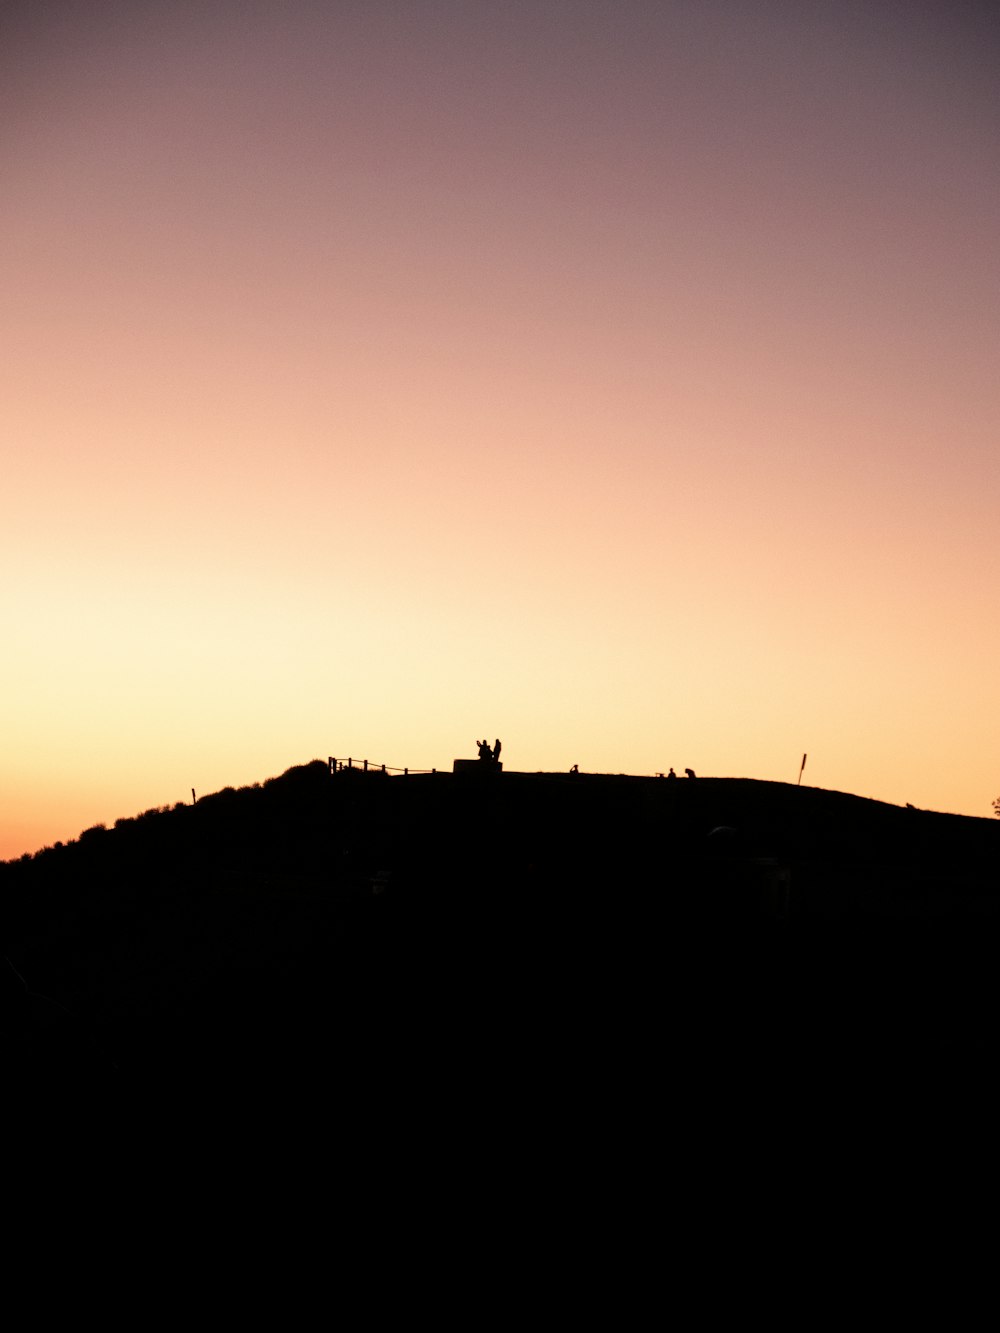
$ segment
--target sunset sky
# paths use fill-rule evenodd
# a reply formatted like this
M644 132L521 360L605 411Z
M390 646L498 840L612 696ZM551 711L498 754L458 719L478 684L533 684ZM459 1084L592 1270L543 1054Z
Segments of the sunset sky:
M669 769L794 782L806 751L805 784L984 817L1000 790L1000 18L994 3L821 0L397 0L175 3L40 2L5 4L0 21L0 857L18 856L88 827L331 755L439 769L499 735L508 768L646 773Z

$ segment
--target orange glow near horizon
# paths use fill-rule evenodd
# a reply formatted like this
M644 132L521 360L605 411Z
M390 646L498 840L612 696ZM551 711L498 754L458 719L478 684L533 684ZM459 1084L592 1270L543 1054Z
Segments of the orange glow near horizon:
M101 0L58 18L24 6L7 23L0 60L2 415L0 859L75 837L89 825L264 778L328 753L445 769L483 734L502 737L507 768L650 773L669 769L794 782L806 751L805 784L986 818L1000 789L995 571L1000 507L997 238L1000 233L996 18L974 7L801 4L694 6L633 0L522 7L429 4L143 6L141 12Z

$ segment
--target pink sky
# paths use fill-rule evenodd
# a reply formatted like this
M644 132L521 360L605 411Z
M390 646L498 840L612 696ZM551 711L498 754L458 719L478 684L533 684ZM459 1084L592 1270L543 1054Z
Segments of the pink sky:
M111 4L10 6L0 28L0 413L3 654L0 660L0 856L13 856L149 807L256 780L330 752L415 767L448 767L486 731L514 769L666 770L793 781L807 750L806 783L983 817L999 792L997 556L1000 512L998 22L987 5L772 3Z

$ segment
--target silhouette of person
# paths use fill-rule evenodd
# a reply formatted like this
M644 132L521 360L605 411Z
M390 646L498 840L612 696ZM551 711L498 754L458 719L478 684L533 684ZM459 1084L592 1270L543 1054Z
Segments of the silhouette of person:
M570 769L570 773L577 774L579 771L578 765L574 764Z
M696 775L693 769L689 768L685 769L686 776L690 779L695 779Z
M677 776L675 771L673 767L671 767L667 776L668 780L676 780Z
M494 762L499 762L499 758L501 750L501 742L498 737L495 742L495 745L492 751L492 758Z
M487 741L485 740L477 740L478 752L479 759L485 761L493 759L492 751Z

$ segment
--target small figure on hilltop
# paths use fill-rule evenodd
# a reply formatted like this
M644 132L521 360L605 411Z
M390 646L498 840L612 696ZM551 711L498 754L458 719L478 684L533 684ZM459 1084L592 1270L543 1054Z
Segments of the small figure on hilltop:
M488 743L485 739L476 741L478 749L478 756L480 760L487 761L492 760L492 750Z
M677 780L677 775L673 767L671 767L667 775L667 780Z
M574 764L569 771L572 774L579 774L579 769L578 764Z
M685 769L686 776L690 779L695 779L696 775L693 769L689 768Z
M492 752L492 760L498 764L501 750L501 742L499 738L497 738Z

